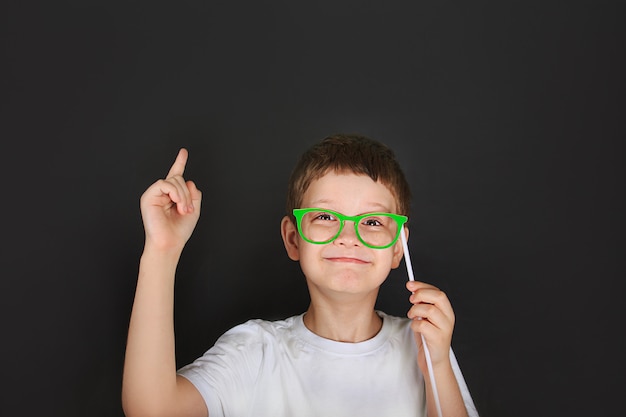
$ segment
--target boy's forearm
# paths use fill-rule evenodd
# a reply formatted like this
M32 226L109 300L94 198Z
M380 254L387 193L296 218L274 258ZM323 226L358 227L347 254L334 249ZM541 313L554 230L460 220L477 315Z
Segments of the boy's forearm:
M443 417L467 417L468 415L456 377L450 363L445 363L434 369L435 381L437 385L438 395ZM430 382L430 377L425 375L427 401L428 407L428 417L437 417L438 415L432 388Z
M156 402L165 401L174 395L176 386L176 370L174 324L173 320L175 272L181 251L167 252L159 251L146 247L141 257L136 292L130 320L124 367L122 399L126 411L134 409L154 406L161 407Z

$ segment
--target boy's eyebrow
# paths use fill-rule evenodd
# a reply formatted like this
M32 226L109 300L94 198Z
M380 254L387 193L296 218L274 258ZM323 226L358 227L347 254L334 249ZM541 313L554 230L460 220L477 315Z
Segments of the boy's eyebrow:
M379 211L388 213L392 211L386 206L380 203L376 202L367 202L366 206L373 209L365 212L365 213ZM319 199L312 202L310 207L329 208L327 209L331 210L334 203L334 201L326 199ZM320 207L322 205L326 205L330 207Z

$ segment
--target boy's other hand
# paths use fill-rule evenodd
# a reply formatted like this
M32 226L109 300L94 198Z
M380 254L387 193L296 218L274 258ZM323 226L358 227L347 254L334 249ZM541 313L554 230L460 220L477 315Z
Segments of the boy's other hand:
M411 327L415 334L415 339L419 349L418 358L418 364L422 370L426 371L426 362L420 334L424 336L427 344L433 366L444 363L449 363L449 353L455 320L455 316L450 302L445 293L433 285L417 281L408 281L406 287L412 294L409 299L413 305L406 315L412 320Z
M201 193L192 181L185 181L183 176L188 157L187 149L181 148L165 179L160 179L150 186L142 195L140 201L141 212L146 236L146 245L161 251L181 251L191 235L199 218L201 203Z

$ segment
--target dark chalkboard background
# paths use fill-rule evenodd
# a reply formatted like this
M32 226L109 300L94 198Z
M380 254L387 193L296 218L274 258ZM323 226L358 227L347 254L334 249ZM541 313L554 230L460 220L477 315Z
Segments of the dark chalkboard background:
M331 132L360 133L385 142L395 150L412 186L411 250L418 277L446 290L458 315L453 345L481 416L579 416L624 414L623 282L625 278L624 171L626 44L624 2L540 2L360 1L313 2L207 1L66 1L4 4L0 9L1 61L2 250L0 254L2 415L121 416L120 385L126 334L143 237L138 198L146 187L165 174L181 145L191 151L187 174L205 192L202 217L179 266L176 299L177 354L180 366L201 354L228 328L251 317L280 318L305 311L308 296L298 265L287 258L278 235L287 178L299 153ZM393 272L381 290L379 309L403 316L408 307L404 267Z

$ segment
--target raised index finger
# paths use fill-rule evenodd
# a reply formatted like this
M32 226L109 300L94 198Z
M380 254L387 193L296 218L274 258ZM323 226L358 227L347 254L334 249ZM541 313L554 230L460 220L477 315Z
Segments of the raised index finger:
M185 148L181 148L174 162L167 175L167 178L178 175L182 176L184 172L186 164L188 157L188 152Z

